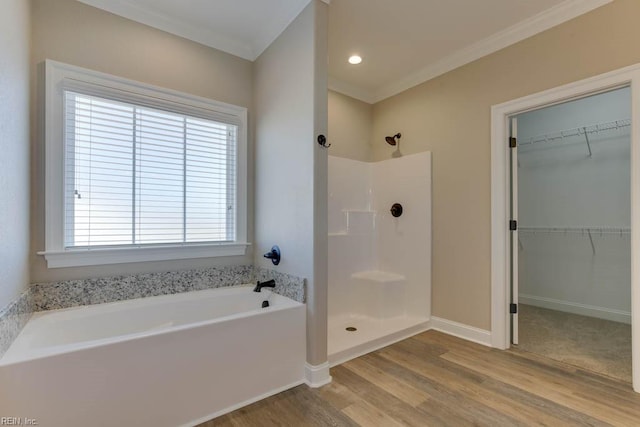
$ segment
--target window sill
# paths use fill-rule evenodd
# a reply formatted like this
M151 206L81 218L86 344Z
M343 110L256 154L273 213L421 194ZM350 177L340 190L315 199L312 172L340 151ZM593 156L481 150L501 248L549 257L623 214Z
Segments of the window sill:
M43 255L47 261L48 268L59 268L142 262L190 259L245 255L249 243L225 243L221 244L196 245L192 246L163 246L128 248L73 249L60 251L50 251L38 252L38 255Z

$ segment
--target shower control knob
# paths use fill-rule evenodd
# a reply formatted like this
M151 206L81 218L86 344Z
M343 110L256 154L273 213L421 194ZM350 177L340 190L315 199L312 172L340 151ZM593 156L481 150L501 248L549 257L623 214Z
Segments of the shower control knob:
M263 257L271 260L274 266L275 265L279 265L279 264L281 260L281 253L280 248L276 245L274 245L269 252L265 253Z
M390 211L393 217L400 217L403 213L403 209L402 205L398 203L394 203L391 208Z

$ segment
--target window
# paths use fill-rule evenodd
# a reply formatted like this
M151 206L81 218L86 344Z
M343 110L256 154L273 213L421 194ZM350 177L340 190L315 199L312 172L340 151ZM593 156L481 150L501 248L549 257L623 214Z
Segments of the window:
M235 154L237 126L138 106L65 90L65 248L96 246L129 245L235 241Z
M47 60L46 154L47 172L46 251L42 253L52 267L244 254L246 247L246 109L149 86Z

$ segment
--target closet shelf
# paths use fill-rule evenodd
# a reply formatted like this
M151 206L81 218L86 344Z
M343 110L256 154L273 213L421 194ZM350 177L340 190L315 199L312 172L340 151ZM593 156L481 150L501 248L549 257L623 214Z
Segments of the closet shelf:
M632 230L628 227L518 227L518 231L524 233L547 233L570 234L576 234L588 237L589 242L592 250L593 255L596 255L596 246L593 239L594 235L598 236L609 235L628 236ZM523 242L518 239L518 244L521 250L524 250Z
M519 146L526 146L541 143L551 143L570 137L581 136L585 137L587 143L589 146L589 135L607 132L621 131L631 127L631 119L622 119L613 121L581 127L567 129L556 132L536 136L519 141Z
M632 231L629 227L518 227L518 231L530 233L557 233L594 234L617 234L621 235L628 234Z

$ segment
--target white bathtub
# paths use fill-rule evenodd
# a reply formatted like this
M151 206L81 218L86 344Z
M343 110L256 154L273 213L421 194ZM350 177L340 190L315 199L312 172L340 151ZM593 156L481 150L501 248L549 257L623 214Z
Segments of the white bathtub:
M305 305L264 290L260 293L252 292L252 287L242 286L155 297L38 313L34 314L14 343L0 360L0 417L18 417L35 419L39 426L168 426L193 425L304 382L305 352ZM270 308L260 308L267 296L270 302Z

